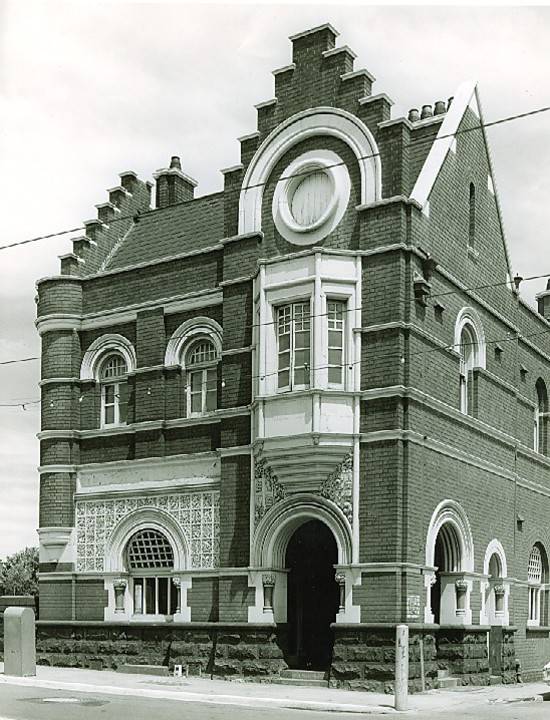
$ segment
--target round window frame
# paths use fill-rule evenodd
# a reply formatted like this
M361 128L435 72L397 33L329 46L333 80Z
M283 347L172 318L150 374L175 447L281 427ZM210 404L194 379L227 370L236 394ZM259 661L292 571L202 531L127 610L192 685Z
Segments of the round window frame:
M304 153L297 158L284 170L282 177L287 179L278 181L273 195L272 212L275 225L281 236L289 242L296 245L310 245L323 239L334 230L341 220L348 206L351 190L351 181L348 170L343 160L334 151L318 149ZM302 181L304 174L312 171L323 171L329 178L332 188L332 197L327 207L320 217L308 225L302 225L296 222L291 210L293 195Z

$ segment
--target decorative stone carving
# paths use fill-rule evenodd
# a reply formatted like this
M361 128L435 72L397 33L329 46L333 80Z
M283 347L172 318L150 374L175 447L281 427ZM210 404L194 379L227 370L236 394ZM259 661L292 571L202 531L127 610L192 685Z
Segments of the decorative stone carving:
M125 578L118 578L114 580L113 584L115 595L115 613L124 613L125 609L124 604L124 598L127 582Z
M271 573L267 573L262 575L262 579L264 594L264 611L268 611L273 610L273 594L275 583L275 575Z
M353 455L350 451L344 458L334 471L330 473L319 489L319 494L335 503L342 511L351 523L352 521L352 493L353 471Z
M137 498L119 498L96 500L80 500L76 502L77 571L104 571L106 543L114 527L128 514L143 508L153 508L162 510L168 514L178 523L188 542L191 552L190 565L195 568L210 568L219 566L219 491L204 491L198 492L146 496Z
M345 610L345 589L346 577L345 573L338 571L335 575L335 580L339 587L339 611L341 612Z
M254 469L255 473L255 491L254 495L255 507L255 523L257 524L270 508L285 497L285 490L268 464L266 458L262 456L263 444L259 449L255 459Z

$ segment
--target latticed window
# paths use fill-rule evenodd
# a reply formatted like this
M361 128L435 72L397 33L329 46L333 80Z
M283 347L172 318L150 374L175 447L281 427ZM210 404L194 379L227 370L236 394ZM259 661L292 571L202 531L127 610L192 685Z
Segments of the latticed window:
M327 305L328 345L328 380L330 385L340 385L343 383L344 359L344 319L345 305L343 301L328 300Z
M218 354L213 343L207 339L202 339L190 347L186 355L187 379L187 415L201 415L217 409L217 370Z
M310 380L310 353L311 337L310 304L308 300L282 306L277 309L278 349L278 389L284 389L308 388Z
M127 421L128 390L126 377L127 369L126 361L119 353L108 355L101 367L100 375L101 389L101 422L103 426L107 426L123 424Z
M531 553L529 557L527 577L529 586L528 591L529 595L528 600L528 619L533 624L540 624L541 588L543 576L543 560L541 550L539 546L535 545L532 549Z
M138 532L130 540L127 547L127 567L132 576L132 589L134 609L134 614L155 615L163 615L172 614L176 611L177 601L177 591L172 585L170 573L174 565L174 556L172 547L166 537L159 531L152 529L146 529Z

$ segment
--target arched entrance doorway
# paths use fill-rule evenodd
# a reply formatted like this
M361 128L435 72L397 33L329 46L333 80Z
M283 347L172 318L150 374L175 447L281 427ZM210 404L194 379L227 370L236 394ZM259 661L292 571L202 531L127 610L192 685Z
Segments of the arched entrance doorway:
M288 659L290 666L302 669L325 670L330 666L333 640L330 624L334 622L339 608L339 589L335 579L334 565L338 562L338 550L334 536L329 528L321 521L315 519L304 522L291 536L286 549L285 566L289 571L287 585Z
M437 568L435 576L435 581L432 586L431 593L431 605L435 624L441 623L441 609L443 589L442 580L445 574L458 572L461 564L461 554L460 541L455 527L450 523L445 523L439 531L436 540L434 554L434 564Z

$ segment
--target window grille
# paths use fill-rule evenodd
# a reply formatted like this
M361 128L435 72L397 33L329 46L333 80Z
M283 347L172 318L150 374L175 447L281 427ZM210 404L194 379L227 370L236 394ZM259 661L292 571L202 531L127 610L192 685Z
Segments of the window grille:
M214 345L209 341L200 341L193 346L190 350L187 357L187 366L194 366L206 363L216 362L217 358L217 354Z
M135 534L129 542L127 551L128 561L128 568L131 570L143 569L172 568L174 563L173 552L172 548L166 537L161 533L155 530L144 530Z
M117 354L109 356L104 362L102 367L101 378L105 380L121 377L127 373L127 366L123 357Z

